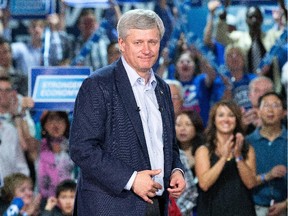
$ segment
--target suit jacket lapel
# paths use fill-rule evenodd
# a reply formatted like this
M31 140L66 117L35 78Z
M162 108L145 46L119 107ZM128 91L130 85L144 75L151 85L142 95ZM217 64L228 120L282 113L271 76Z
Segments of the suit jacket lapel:
M157 85L155 91L159 107L159 109L161 113L163 128L163 142L164 160L166 161L170 161L171 157L172 157L171 152L169 149L171 149L171 144L169 144L168 140L169 134L167 134L167 131L172 131L167 127L170 127L169 116L168 114L172 111L168 110L169 109L170 109L169 105L167 101L168 99L167 97L169 96L167 91L165 91L164 86L158 80ZM164 176L170 176L169 169L166 167L168 163L164 163L164 172L165 172Z
M146 158L150 167L149 157L145 139L144 132L141 119L138 108L130 82L127 74L121 60L120 59L117 63L116 71L115 75L116 81L116 85L118 89L119 93L129 117L133 125L140 142Z

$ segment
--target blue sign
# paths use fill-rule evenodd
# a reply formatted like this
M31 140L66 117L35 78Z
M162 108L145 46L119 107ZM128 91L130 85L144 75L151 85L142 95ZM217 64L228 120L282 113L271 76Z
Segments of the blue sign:
M146 3L151 2L156 0L118 0L116 1L120 4L125 3Z
M91 8L94 7L106 7L110 5L109 0L84 0L86 1L80 0L64 0L64 3L69 6L72 7Z
M84 0L86 1L80 0L64 0L64 3L69 6L72 7L90 8L95 7L107 7L112 3L108 0ZM155 0L118 0L114 2L121 4L126 3L144 3L153 1Z
M245 6L252 5L277 5L277 1L273 0L231 0L231 5L247 5Z
M34 110L59 110L72 111L74 107L74 103L80 87L81 87L83 80L89 76L92 70L88 67L37 67L31 69L29 76L29 96L32 97L35 103Z
M46 16L47 15L52 13L55 12L56 3L55 0L10 0L10 12L14 19L15 18L45 18Z

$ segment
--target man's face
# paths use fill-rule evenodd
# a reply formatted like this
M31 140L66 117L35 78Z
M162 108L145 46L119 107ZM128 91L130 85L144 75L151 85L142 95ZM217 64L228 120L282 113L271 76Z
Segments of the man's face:
M172 100L174 109L175 116L177 116L181 111L183 104L183 100L180 90L176 86L172 84L173 85L169 85L171 93Z
M244 65L245 65L243 53L242 55L241 51L236 48L232 48L227 54L226 59L226 63L228 67L231 71L240 71L244 70Z
M12 93L13 92L12 87L10 83L11 82L4 81L0 81L0 106L5 109L9 109L11 101Z
M61 208L63 214L64 213L66 215L72 215L74 207L75 193L75 191L68 190L66 191L62 191L59 195L58 200L58 204Z
M285 112L284 110L280 99L274 95L268 95L263 98L259 107L258 114L262 121L263 125L269 126L280 125L281 123L281 119L285 116Z
M31 36L34 40L41 40L43 35L44 30L44 26L45 27L43 22L41 21L33 21L31 25L29 26L28 31Z
M246 22L249 27L249 28L258 27L258 28L262 25L263 19L261 12L261 11L254 7L249 7L246 16Z
M98 25L94 16L90 15L87 15L82 17L81 16L78 27L83 37L86 39L90 37L98 27Z
M249 91L249 98L253 107L258 107L258 99L263 95L268 92L272 91L273 89L273 85L269 82L264 80L260 80L256 82L255 82Z
M119 47L121 51L123 56L129 65L134 69L135 69L138 74L145 73L149 71L155 63L157 59L159 54L160 42L160 34L158 28L153 28L145 30L136 29L132 29L128 30L128 35L125 39L119 38L118 43L119 41Z
M5 67L9 67L11 65L12 57L12 56L9 44L8 43L4 43L0 45L0 66Z

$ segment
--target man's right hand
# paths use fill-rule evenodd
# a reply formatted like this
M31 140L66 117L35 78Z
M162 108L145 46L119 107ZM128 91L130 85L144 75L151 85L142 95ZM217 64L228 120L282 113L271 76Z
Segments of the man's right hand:
M155 176L161 173L161 169L156 169L158 170L146 170L138 172L132 186L132 190L145 201L149 203L153 204L153 201L149 198L154 198L152 197L156 196L156 192L160 189L162 189L162 187L160 184L153 180L153 176Z

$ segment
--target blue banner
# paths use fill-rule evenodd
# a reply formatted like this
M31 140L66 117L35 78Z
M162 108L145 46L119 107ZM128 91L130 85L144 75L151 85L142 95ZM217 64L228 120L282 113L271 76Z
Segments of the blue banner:
M109 0L84 0L86 1L80 0L64 0L64 3L69 6L72 7L90 8L101 7L108 7L110 3L109 4Z
M253 5L276 5L278 4L276 0L231 0L231 5L244 5L248 6ZM224 1L222 0L222 2L225 2L225 0Z
M34 110L57 110L72 111L74 107L74 103L80 87L84 79L90 75L91 71L90 67L37 67L31 69L29 76L29 96L32 97L35 103Z
M225 2L229 2L231 6L232 5L240 5L244 6L257 5L276 5L278 4L276 0L227 0L221 0L222 4L225 5ZM189 4L189 5L194 7L201 6L206 6L209 0L185 0L184 3L185 4Z
M110 0L84 0L86 1L80 0L64 0L64 3L69 6L72 7L90 8L95 7L108 7L110 3ZM128 3L142 3L154 1L155 0L117 0L114 1L119 4ZM197 0L200 1L202 0Z
M264 66L269 65L271 65L274 57L277 56L277 55L281 49L281 47L285 46L285 44L287 44L288 35L287 34L287 29L286 27L283 31L283 32L272 47L264 56L261 60L260 64L259 64L257 69L257 73L260 73Z
M46 15L50 14L55 12L56 3L55 0L10 0L10 12L14 19L15 18L19 18L17 19L26 18L46 18Z
M146 3L154 1L157 1L155 0L117 0L116 2L120 3L118 4L125 3Z

